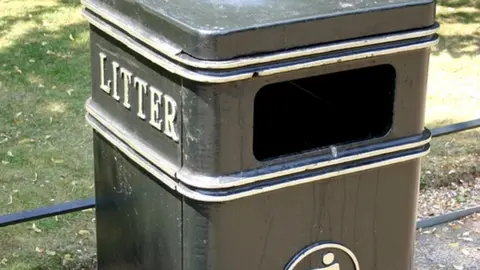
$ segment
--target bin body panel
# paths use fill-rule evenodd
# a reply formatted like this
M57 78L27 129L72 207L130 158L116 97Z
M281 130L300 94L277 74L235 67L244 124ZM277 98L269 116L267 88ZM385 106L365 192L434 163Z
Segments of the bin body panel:
M181 236L182 224L182 198L177 194L157 181L137 165L126 157L99 134L94 132L95 187L96 203L96 229L97 241L98 269L115 270L163 269L176 270L182 270L182 240Z
M346 246L355 254L362 269L381 270L385 269L400 270L412 269L416 215L416 203L419 181L419 160L404 163L309 184L300 185L277 191L224 203L205 203L186 199L183 212L184 228L184 270L202 270L283 269L296 253L313 243L320 242L334 242ZM311 268L295 268L298 269L313 269L321 266L315 260L304 262ZM340 261L341 269L354 269L348 260Z
M268 0L257 1L253 0L206 1L184 0L174 2L150 0L135 1L125 0L87 0L97 6L109 10L109 14L119 14L120 18L114 17L111 21L121 27L133 26L147 31L146 40L151 36L159 36L161 40L196 58L214 60L226 60L248 55L271 52L319 44L427 27L434 25L435 2L430 0L358 1L345 2L333 1L296 1L284 0L280 1ZM315 33L322 28L322 35L308 34L304 33Z

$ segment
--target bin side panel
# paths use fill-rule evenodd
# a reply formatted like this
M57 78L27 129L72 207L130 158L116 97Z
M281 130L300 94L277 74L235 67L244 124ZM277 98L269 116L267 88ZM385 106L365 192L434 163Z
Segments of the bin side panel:
M389 269L410 270L413 252L419 172L419 161L415 160L401 164L393 165L376 170L372 170L310 184L306 184L221 204L210 204L189 200L185 201L183 216L184 222L184 270L192 270L283 269L296 253L315 242L336 242L352 250L359 260L360 268L374 270ZM309 267L322 267L317 263L318 258L312 257L303 264ZM346 260L340 261L342 269L355 269Z
M139 55L111 37L91 25L92 89L92 99L102 110L109 122L117 126L119 130L131 139L141 140L149 151L155 152L170 163L171 170L178 169L181 165L181 122L182 118L181 111L181 79L165 70L144 57ZM109 130L117 135L117 131ZM117 90L115 95L115 80Z
M101 136L95 133L94 138L96 212L98 269L126 270L135 269L160 269L181 270L181 199L179 195L173 193L166 187L160 183L154 182L153 178L128 159Z

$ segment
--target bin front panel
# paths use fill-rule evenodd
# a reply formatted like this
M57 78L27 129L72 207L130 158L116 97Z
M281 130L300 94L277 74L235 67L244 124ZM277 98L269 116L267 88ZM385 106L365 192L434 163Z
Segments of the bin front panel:
M266 53L324 43L428 27L434 24L435 2L430 0L392 0L370 1L334 1L250 0L206 1L184 0L178 1L134 0L83 0L87 7L102 15L111 22L139 37L147 43L153 41L168 44L173 48L199 59L222 60L261 53ZM322 35L314 34L320 30Z
M184 203L183 217L184 223L183 239L184 251L184 270L284 269L297 253L310 245L317 243L336 243L351 250L358 260L360 269L381 270L407 270L412 268L416 214L416 203L419 180L419 159L377 169L298 186L224 203L207 203L186 199ZM324 254L320 253L308 258L294 270L324 268L320 259ZM338 262L342 270L356 270L349 258L336 253Z
M95 186L96 204L96 226L98 265L98 269L107 270L167 269L172 270L182 270L182 214L181 196L152 177L113 146L103 137L95 132L94 137Z
M309 69L265 77L259 77L244 81L221 84L201 84L185 80L183 86L183 153L184 157L182 173L191 175L221 176L255 169L321 154L329 154L333 145L341 151L342 147L350 147L355 144L364 145L421 134L423 130L429 55L428 48L414 51L376 57L369 59L346 62ZM383 89L394 92L393 99L386 102L392 103L391 110L386 112L392 115L391 128L384 136L353 142L341 142L316 148L308 149L303 153L293 152L280 157L261 161L254 155L255 103L256 96L264 86L306 78L362 69L389 64L395 71L392 89ZM334 118L338 115L351 115L350 119L344 117L338 118L339 125L350 126L351 130L368 124L354 118L358 114L339 100L332 111L319 114L312 113L301 115L294 109L302 105L298 103L290 103L290 99L277 97L262 106L272 106L272 112L281 111L276 108L286 108L281 112L291 111L290 115L298 115L298 119L286 121L280 116L271 115L271 122L279 123L277 128L278 132L265 141L269 144L276 144L280 147L288 147L292 141L279 139L286 133L295 133L309 132L306 136L311 136L310 132L327 132L334 127L325 126L326 118ZM333 85L317 84L313 90L342 92L345 96L352 95L367 94L376 83L373 75L366 83L359 88L354 82L340 88ZM384 106L384 103L372 104L369 100L369 106ZM343 80L348 82L350 78L347 77ZM316 106L312 111L319 110Z

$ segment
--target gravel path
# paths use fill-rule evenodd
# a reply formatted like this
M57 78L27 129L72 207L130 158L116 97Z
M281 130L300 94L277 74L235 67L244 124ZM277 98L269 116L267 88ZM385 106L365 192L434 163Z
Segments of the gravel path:
M480 213L461 220L417 231L417 239L415 259L416 270L437 270L441 269L464 270L480 270Z

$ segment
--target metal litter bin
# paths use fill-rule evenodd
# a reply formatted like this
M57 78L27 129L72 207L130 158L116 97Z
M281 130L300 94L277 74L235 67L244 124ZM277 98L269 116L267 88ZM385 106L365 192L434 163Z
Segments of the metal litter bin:
M371 269L412 269L420 159L429 149L430 132L423 127L430 46L437 43L434 2L413 0L374 1L213 0L205 1L183 0L84 0L84 16L90 23L92 62L92 97L86 102L87 120L94 129L94 148L98 269L230 270Z

